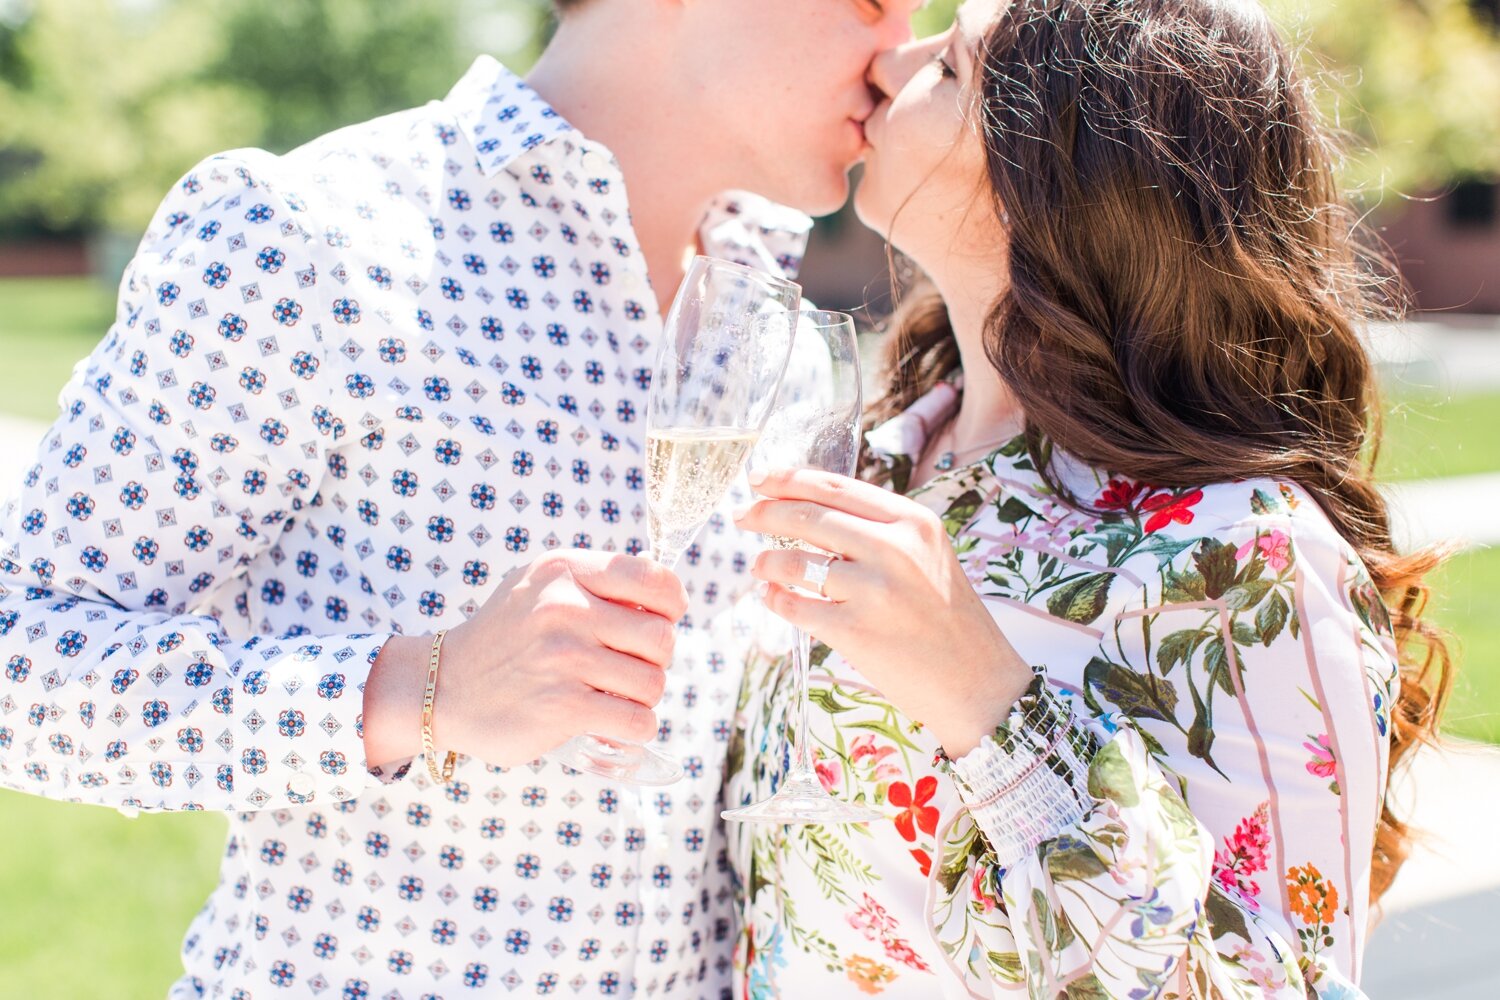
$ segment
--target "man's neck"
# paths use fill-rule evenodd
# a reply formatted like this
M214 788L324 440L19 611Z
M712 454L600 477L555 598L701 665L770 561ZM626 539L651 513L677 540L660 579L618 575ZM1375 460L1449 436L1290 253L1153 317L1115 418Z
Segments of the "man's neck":
M663 112L681 101L671 93L671 84L657 71L666 61L613 34L611 28L584 16L564 20L553 40L527 78L527 82L583 135L608 147L620 163L629 197L632 220L660 307L664 313L682 279L684 258L696 247L698 229L708 205L723 187L703 170L704 156L688 156L692 145L680 117Z

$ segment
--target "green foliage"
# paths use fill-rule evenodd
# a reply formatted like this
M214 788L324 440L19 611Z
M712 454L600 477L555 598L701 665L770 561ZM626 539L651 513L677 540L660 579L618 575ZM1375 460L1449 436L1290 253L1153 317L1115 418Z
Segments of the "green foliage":
M283 151L333 128L442 97L481 47L523 68L534 57L546 18L547 0L305 0L277 5L254 0L136 0L47 0L20 6L21 18L0 22L0 231L34 229L77 233L112 228L134 233L144 226L165 190L200 158L220 150L253 145Z
M1346 184L1373 201L1386 192L1406 193L1434 189L1460 177L1500 175L1500 30L1474 12L1467 0L1264 0L1264 6L1300 51L1305 72L1314 80L1325 115L1351 138L1351 155L1341 171ZM933 0L913 21L920 36L946 29L960 0Z

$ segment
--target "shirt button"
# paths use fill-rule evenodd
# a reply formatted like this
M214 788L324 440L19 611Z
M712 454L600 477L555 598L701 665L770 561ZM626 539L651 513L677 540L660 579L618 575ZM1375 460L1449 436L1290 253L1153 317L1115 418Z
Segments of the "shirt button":
M288 787L291 792L299 796L306 796L312 793L315 787L314 778L304 773L295 773L289 780Z
M610 169L610 162L608 158L596 151L591 150L583 154L582 161L584 169L592 174L602 174Z
M642 293L645 287L646 282L638 272L632 271L628 271L621 277L621 283L624 290L627 294L638 295Z

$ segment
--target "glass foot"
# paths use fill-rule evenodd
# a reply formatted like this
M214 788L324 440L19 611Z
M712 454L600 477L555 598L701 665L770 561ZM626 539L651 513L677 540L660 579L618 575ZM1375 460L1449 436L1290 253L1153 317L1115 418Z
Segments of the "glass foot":
M661 786L673 784L683 778L684 770L677 759L650 745L637 745L586 735L572 739L552 755L553 759L573 769L593 774L623 784L646 786Z
M866 823L886 818L886 814L873 808L845 802L831 796L814 776L789 776L772 797L743 807L722 811L722 817L729 821L786 824L827 824Z

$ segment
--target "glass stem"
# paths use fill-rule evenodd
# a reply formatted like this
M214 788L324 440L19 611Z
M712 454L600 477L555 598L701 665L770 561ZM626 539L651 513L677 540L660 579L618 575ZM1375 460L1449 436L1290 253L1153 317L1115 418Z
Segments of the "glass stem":
M793 648L794 694L796 706L794 757L786 780L810 779L816 781L816 777L809 735L810 705L809 691L810 657L810 638L802 628L794 628L795 635Z

